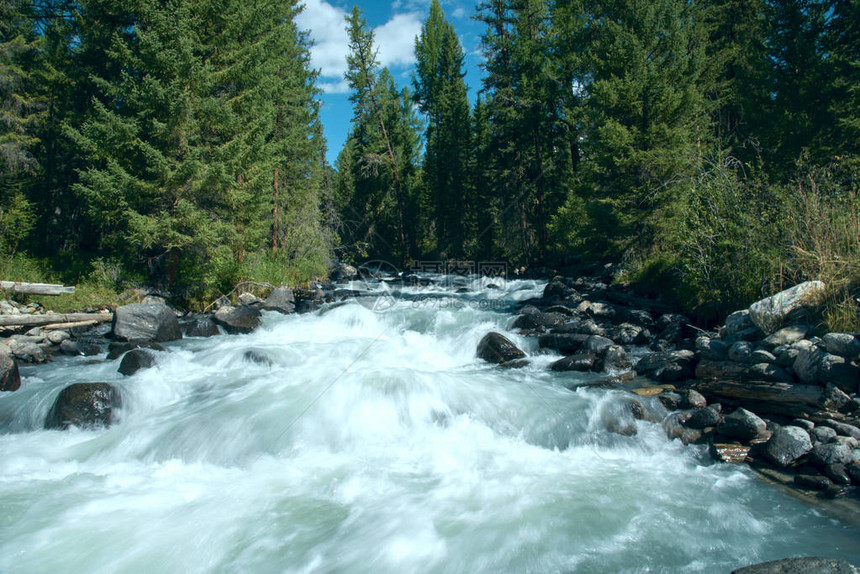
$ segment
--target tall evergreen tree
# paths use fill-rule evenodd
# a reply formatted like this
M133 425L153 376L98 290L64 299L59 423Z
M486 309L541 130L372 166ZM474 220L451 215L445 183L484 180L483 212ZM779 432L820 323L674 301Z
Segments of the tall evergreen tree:
M463 258L466 253L465 244L468 236L474 202L470 200L470 188L468 179L469 157L471 151L470 136L470 113L463 69L464 53L454 28L446 19L438 0L432 1L429 15L415 44L417 63L413 81L416 101L428 120L423 170L425 193L432 210L435 226L436 252L444 257Z

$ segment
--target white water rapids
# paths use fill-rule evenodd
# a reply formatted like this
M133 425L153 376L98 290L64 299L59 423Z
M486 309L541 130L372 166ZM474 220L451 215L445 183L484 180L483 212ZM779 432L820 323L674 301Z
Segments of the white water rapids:
M490 330L500 330L533 355L535 343L508 331L514 316L463 303L468 299L439 299L423 303L405 299L383 314L353 302L308 315L264 314L263 326L253 334L184 340L167 345L156 367L125 378L117 373L118 361L62 359L46 366L24 368L22 389L0 396L0 573L324 573L725 572L747 564L798 555L826 555L860 563L860 534L758 479L744 466L712 464L703 450L667 440L659 424L628 420L639 428L636 437L608 433L607 423L625 416L622 392L596 389L566 390L565 382L584 375L550 372L546 366L556 357L536 355L526 369L502 370L474 358L477 342ZM117 424L102 430L45 431L42 422L61 388L75 382L109 382L121 389L124 405ZM518 301L541 294L542 284L514 280L493 297Z

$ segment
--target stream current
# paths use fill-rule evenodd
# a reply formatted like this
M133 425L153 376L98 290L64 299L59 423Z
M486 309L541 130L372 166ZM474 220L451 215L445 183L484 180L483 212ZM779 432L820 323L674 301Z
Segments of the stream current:
M59 359L49 365L22 368L23 388L0 396L0 573L364 573L726 572L743 565L791 556L824 555L860 563L860 533L756 478L744 465L713 464L704 450L668 440L659 424L631 419L621 391L567 386L590 375L548 371L555 356L538 354L535 342L509 330L514 317L497 309L542 294L543 282L511 281L501 290L459 295L415 288L383 313L353 301L303 315L264 314L263 325L253 334L184 340L168 344L155 367L125 378L117 372L118 362L87 358ZM74 382L110 382L120 389L124 403L117 423L106 430L43 431L43 422L59 390ZM476 343L492 329L504 333L532 357L529 367L502 370L475 358ZM634 437L609 432L619 422L637 426Z

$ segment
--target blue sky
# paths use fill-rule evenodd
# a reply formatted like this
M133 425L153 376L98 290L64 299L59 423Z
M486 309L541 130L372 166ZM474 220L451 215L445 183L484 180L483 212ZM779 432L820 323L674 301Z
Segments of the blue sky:
M312 50L312 66L321 72L319 86L323 89L321 114L328 146L328 158L333 164L345 141L352 112L348 91L343 75L346 70L347 39L344 17L356 3L363 10L369 25L374 28L380 64L388 67L401 86L410 84L414 62L414 41L428 13L431 0L395 0L391 1L353 0L304 0L305 8L298 21L300 27L309 31L314 43ZM481 72L479 66L481 60L479 38L483 31L482 25L472 19L476 4L475 0L440 0L448 20L453 24L459 36L466 55L465 63L466 81L470 88L470 97L474 100L476 92L480 87Z

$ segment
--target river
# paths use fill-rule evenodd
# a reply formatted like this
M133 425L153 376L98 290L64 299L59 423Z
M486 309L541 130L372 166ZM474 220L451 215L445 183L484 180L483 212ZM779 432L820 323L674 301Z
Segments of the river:
M23 388L0 396L0 573L124 573L181 572L326 573L725 572L747 564L798 555L826 555L860 563L860 533L756 478L747 467L712 463L704 450L667 440L659 424L631 419L620 391L566 388L579 374L550 372L546 366L557 357L536 355L526 368L505 370L475 359L476 343L490 330L502 331L530 354L537 351L535 343L508 330L514 317L497 306L541 295L543 283L512 280L489 297L464 294L419 298L434 289L412 290L383 313L353 301L312 314L286 316L265 312L262 327L252 334L184 340L166 345L156 367L125 378L117 373L118 361L61 358L48 365L22 368ZM45 431L41 427L55 397L68 383L106 381L120 388L124 404L118 423L104 430ZM637 428L636 436L623 436L607 430L620 420Z

